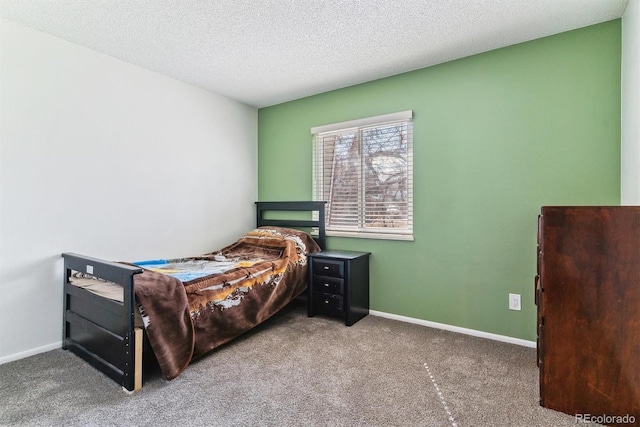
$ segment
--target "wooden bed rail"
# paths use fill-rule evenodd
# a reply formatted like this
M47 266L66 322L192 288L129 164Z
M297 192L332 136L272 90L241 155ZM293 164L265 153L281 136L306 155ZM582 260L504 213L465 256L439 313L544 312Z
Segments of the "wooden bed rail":
M135 330L135 315L134 276L143 272L141 268L98 259L73 253L63 253L64 263L63 340L63 348L68 349L122 385L126 390L132 391L142 387L142 330ZM102 298L68 283L73 270L82 273L123 286L123 303ZM110 312L116 316L104 315Z
M139 267L107 261L74 253L63 253L62 256L64 259L65 267L79 272L88 274L114 283L123 284L130 276L141 273L143 270Z
M326 201L311 201L297 202L278 201L276 202L256 202L257 226L277 226L297 228L318 228L318 236L314 238L322 249L326 249L325 212ZM264 214L269 211L273 212L284 211L313 212L318 212L317 219L307 220L283 219L265 219Z

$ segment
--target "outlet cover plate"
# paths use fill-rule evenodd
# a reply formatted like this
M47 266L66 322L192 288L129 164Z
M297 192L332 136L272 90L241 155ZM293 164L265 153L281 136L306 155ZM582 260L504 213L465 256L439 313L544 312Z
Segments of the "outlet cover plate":
M521 295L519 294L509 294L509 309L512 310L521 311Z

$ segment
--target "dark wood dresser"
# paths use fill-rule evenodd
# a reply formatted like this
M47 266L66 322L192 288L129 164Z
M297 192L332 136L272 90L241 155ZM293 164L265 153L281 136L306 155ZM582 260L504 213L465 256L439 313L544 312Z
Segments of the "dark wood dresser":
M309 264L308 316L312 317L316 314L322 314L342 318L347 326L351 326L369 313L369 252L340 251L322 251L308 254Z
M576 423L587 418L608 425L640 425L640 207L543 207L538 222L538 274L535 281L535 298L537 306L538 362L540 377L540 405L576 416Z

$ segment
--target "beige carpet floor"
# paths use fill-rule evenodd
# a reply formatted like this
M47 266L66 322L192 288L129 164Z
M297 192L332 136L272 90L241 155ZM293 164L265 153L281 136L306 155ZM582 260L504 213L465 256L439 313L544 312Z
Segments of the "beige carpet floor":
M368 316L349 328L338 320L320 317L308 318L302 305L290 307L254 330L193 363L181 376L169 383L153 368L145 373L145 387L131 396L105 376L67 351L55 350L0 366L0 425L28 426L395 426L576 426L574 417L540 407L538 403L538 375L534 349L477 338L372 316Z

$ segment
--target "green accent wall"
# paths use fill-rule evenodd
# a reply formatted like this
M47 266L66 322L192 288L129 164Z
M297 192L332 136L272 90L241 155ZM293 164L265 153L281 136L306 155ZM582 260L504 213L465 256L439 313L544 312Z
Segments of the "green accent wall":
M414 111L414 242L331 237L328 241L328 248L371 251L371 309L528 340L536 340L533 282L536 271L536 242L537 216L542 205L616 205L620 203L620 119L621 21L615 20L387 78L260 109L258 113L259 200L302 200L312 198L312 142L310 127L405 110ZM508 310L508 293L522 294L522 312Z

